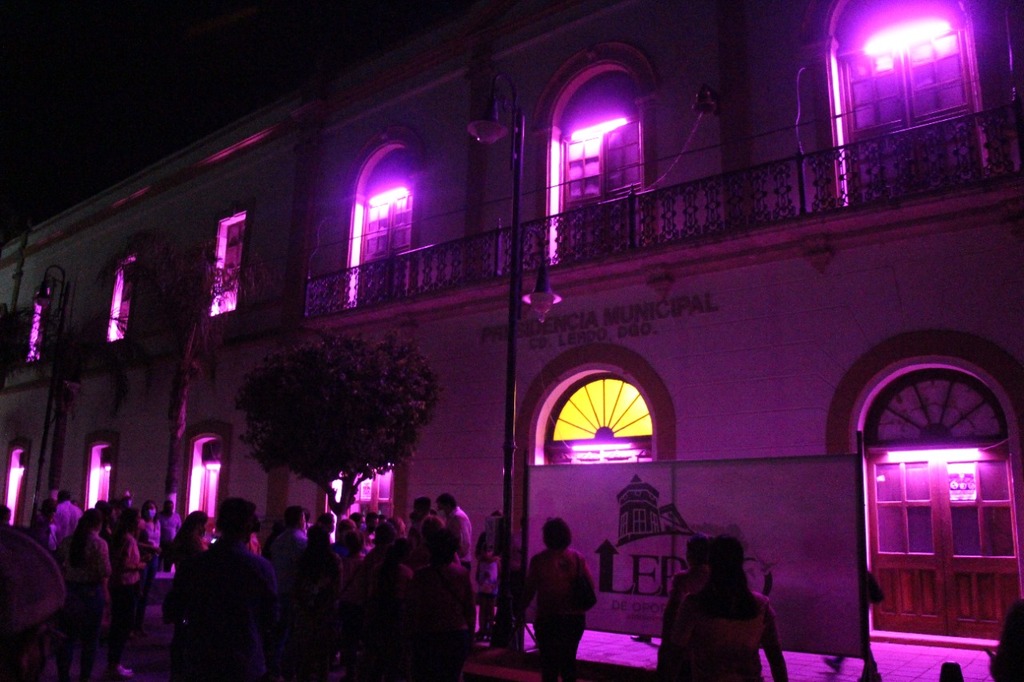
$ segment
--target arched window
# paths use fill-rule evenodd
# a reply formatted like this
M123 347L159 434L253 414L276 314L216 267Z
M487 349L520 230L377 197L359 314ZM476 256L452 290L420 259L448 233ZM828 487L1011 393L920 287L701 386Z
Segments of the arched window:
M552 191L549 201L549 213L553 214L584 204L620 196L643 182L643 162L640 132L640 116L637 105L637 87L630 75L621 70L604 69L586 73L567 89L565 97L552 123L553 135L551 140L549 178Z
M189 483L186 513L199 510L208 514L211 519L216 517L219 482L223 460L223 441L219 436L207 434L193 438L189 458Z
M930 369L907 373L887 386L873 402L865 422L865 442L869 447L910 448L945 447L964 445L975 447L985 447L1005 441L1008 433L1006 419L993 392L975 377L950 369Z
M972 106L973 56L970 52L969 23L956 2L949 0L920 0L898 4L877 0L847 4L835 25L835 53L832 61L833 97L839 145L970 112Z
M103 438L89 438L86 455L87 461L87 475L86 508L93 508L97 502L110 500L111 476L117 460L117 438L105 437Z
M647 402L636 387L616 376L607 374L589 376L572 385L564 392L552 411L551 421L545 445L545 455L547 463L568 463L572 464L647 461L651 460L653 424Z
M412 243L413 179L414 163L413 156L408 147L399 142L388 142L375 150L364 163L357 182L356 197L353 208L352 223L349 252L349 268L401 253L409 249Z

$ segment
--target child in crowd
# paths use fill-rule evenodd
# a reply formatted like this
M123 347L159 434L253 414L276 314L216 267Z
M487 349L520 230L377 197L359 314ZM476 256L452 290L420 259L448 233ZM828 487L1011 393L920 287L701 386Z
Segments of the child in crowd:
M476 580L478 588L477 595L479 610L479 628L476 638L481 641L490 639L495 612L495 604L499 586L500 564L500 559L495 553L494 545L488 543L487 532L480 535L475 552L477 563Z

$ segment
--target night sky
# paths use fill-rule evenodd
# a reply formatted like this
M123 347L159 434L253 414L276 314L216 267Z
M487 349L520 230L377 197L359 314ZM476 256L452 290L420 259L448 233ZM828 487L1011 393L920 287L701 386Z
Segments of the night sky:
M3 0L0 6L0 226L9 238L31 223L47 219L307 82L318 59L334 68L368 55L471 5L474 0L361 0L183 1L56 2L49 0Z

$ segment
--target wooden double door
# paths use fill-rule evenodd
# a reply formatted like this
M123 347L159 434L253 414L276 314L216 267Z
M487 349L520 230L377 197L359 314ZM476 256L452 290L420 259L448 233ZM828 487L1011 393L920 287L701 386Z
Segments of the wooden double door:
M966 449L868 453L868 497L872 569L886 596L873 610L874 629L950 636L998 639L1005 610L1020 594L1010 471L1005 454Z

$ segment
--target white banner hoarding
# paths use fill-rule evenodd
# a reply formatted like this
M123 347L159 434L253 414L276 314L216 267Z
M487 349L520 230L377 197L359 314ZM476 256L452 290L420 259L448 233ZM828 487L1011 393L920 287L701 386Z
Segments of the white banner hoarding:
M598 604L587 614L588 629L659 636L670 577L682 567L687 538L694 532L735 535L745 545L751 589L768 593L777 615L784 650L860 656L859 567L864 518L859 458L854 455L812 457L531 467L529 473L529 555L542 550L541 529L545 519L560 516L568 522L573 534L572 547L584 554L598 587Z

